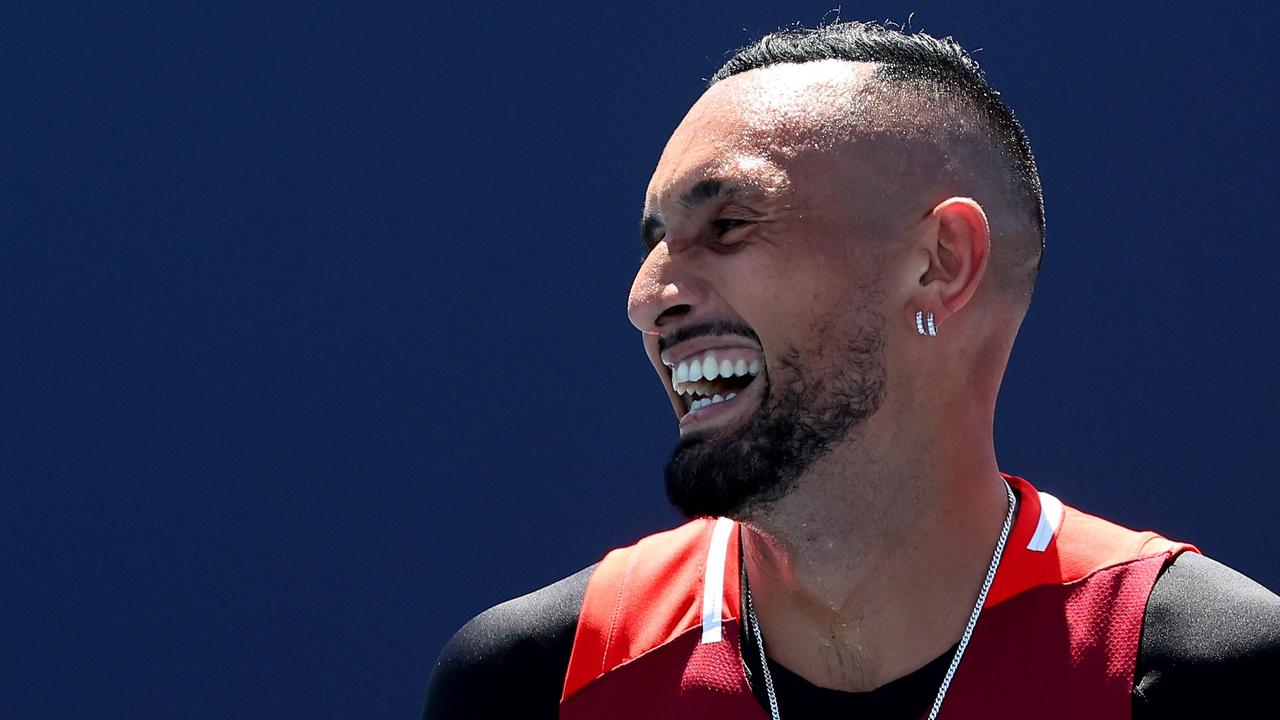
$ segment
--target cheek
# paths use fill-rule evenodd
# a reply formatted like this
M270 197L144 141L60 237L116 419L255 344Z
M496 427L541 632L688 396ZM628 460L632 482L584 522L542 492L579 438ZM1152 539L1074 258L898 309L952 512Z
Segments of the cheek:
M819 317L829 315L832 310L847 303L849 287L846 280L829 275L829 267L790 267L777 269L766 285L764 304L766 311L772 315L779 317L784 327L799 331L809 326Z
M780 348L791 345L791 336L811 325L815 307L820 307L827 287L825 281L816 284L813 270L802 267L792 258L783 258L774 253L765 258L762 254L744 253L738 256L731 256L717 268L714 280L730 310L757 333L766 350L772 345Z

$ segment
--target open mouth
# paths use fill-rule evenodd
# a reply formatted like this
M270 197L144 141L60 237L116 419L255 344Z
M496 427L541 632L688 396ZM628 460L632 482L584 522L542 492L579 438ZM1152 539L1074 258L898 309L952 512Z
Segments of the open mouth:
M733 400L741 392L753 383L764 367L763 360L759 352L749 348L717 348L696 353L674 364L672 371L672 387L683 404L686 414Z

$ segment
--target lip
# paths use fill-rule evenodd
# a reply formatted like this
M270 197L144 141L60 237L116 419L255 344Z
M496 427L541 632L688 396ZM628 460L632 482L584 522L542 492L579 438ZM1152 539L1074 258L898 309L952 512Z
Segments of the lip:
M740 336L731 335L729 336L705 336L686 341L666 350L660 354L660 361L669 368L673 369L682 361L694 355L713 349L743 348L763 352L761 347Z
M743 421L759 407L763 387L762 374L756 377L732 399L687 412L679 418L679 431L681 436L697 431L721 428Z

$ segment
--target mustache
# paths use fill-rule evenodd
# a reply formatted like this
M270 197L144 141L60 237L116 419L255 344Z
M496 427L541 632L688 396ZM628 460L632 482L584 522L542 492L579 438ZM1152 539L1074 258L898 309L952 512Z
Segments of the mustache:
M716 321L716 322L696 324L683 327L668 334L661 335L658 340L659 351L664 351L677 344L697 337L708 336L738 335L752 339L757 345L761 344L758 335L749 327L739 322L731 321Z

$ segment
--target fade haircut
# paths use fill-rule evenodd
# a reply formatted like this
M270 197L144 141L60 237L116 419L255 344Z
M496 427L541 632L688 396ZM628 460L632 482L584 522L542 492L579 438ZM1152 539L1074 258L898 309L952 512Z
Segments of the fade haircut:
M1045 233L1043 196L1039 175L1026 134L1012 112L986 80L977 62L951 37L938 39L921 32L907 33L893 26L866 22L839 22L810 29L797 27L778 30L737 51L709 80L708 87L734 75L779 64L834 60L878 64L861 92L883 106L901 124L918 123L918 127L899 127L938 146L944 154L961 145L982 147L985 151L957 163L977 166L964 169L999 179L1004 203L1013 214L1015 230L1002 237L992 217L992 267L1001 285L1029 302L1043 256Z

